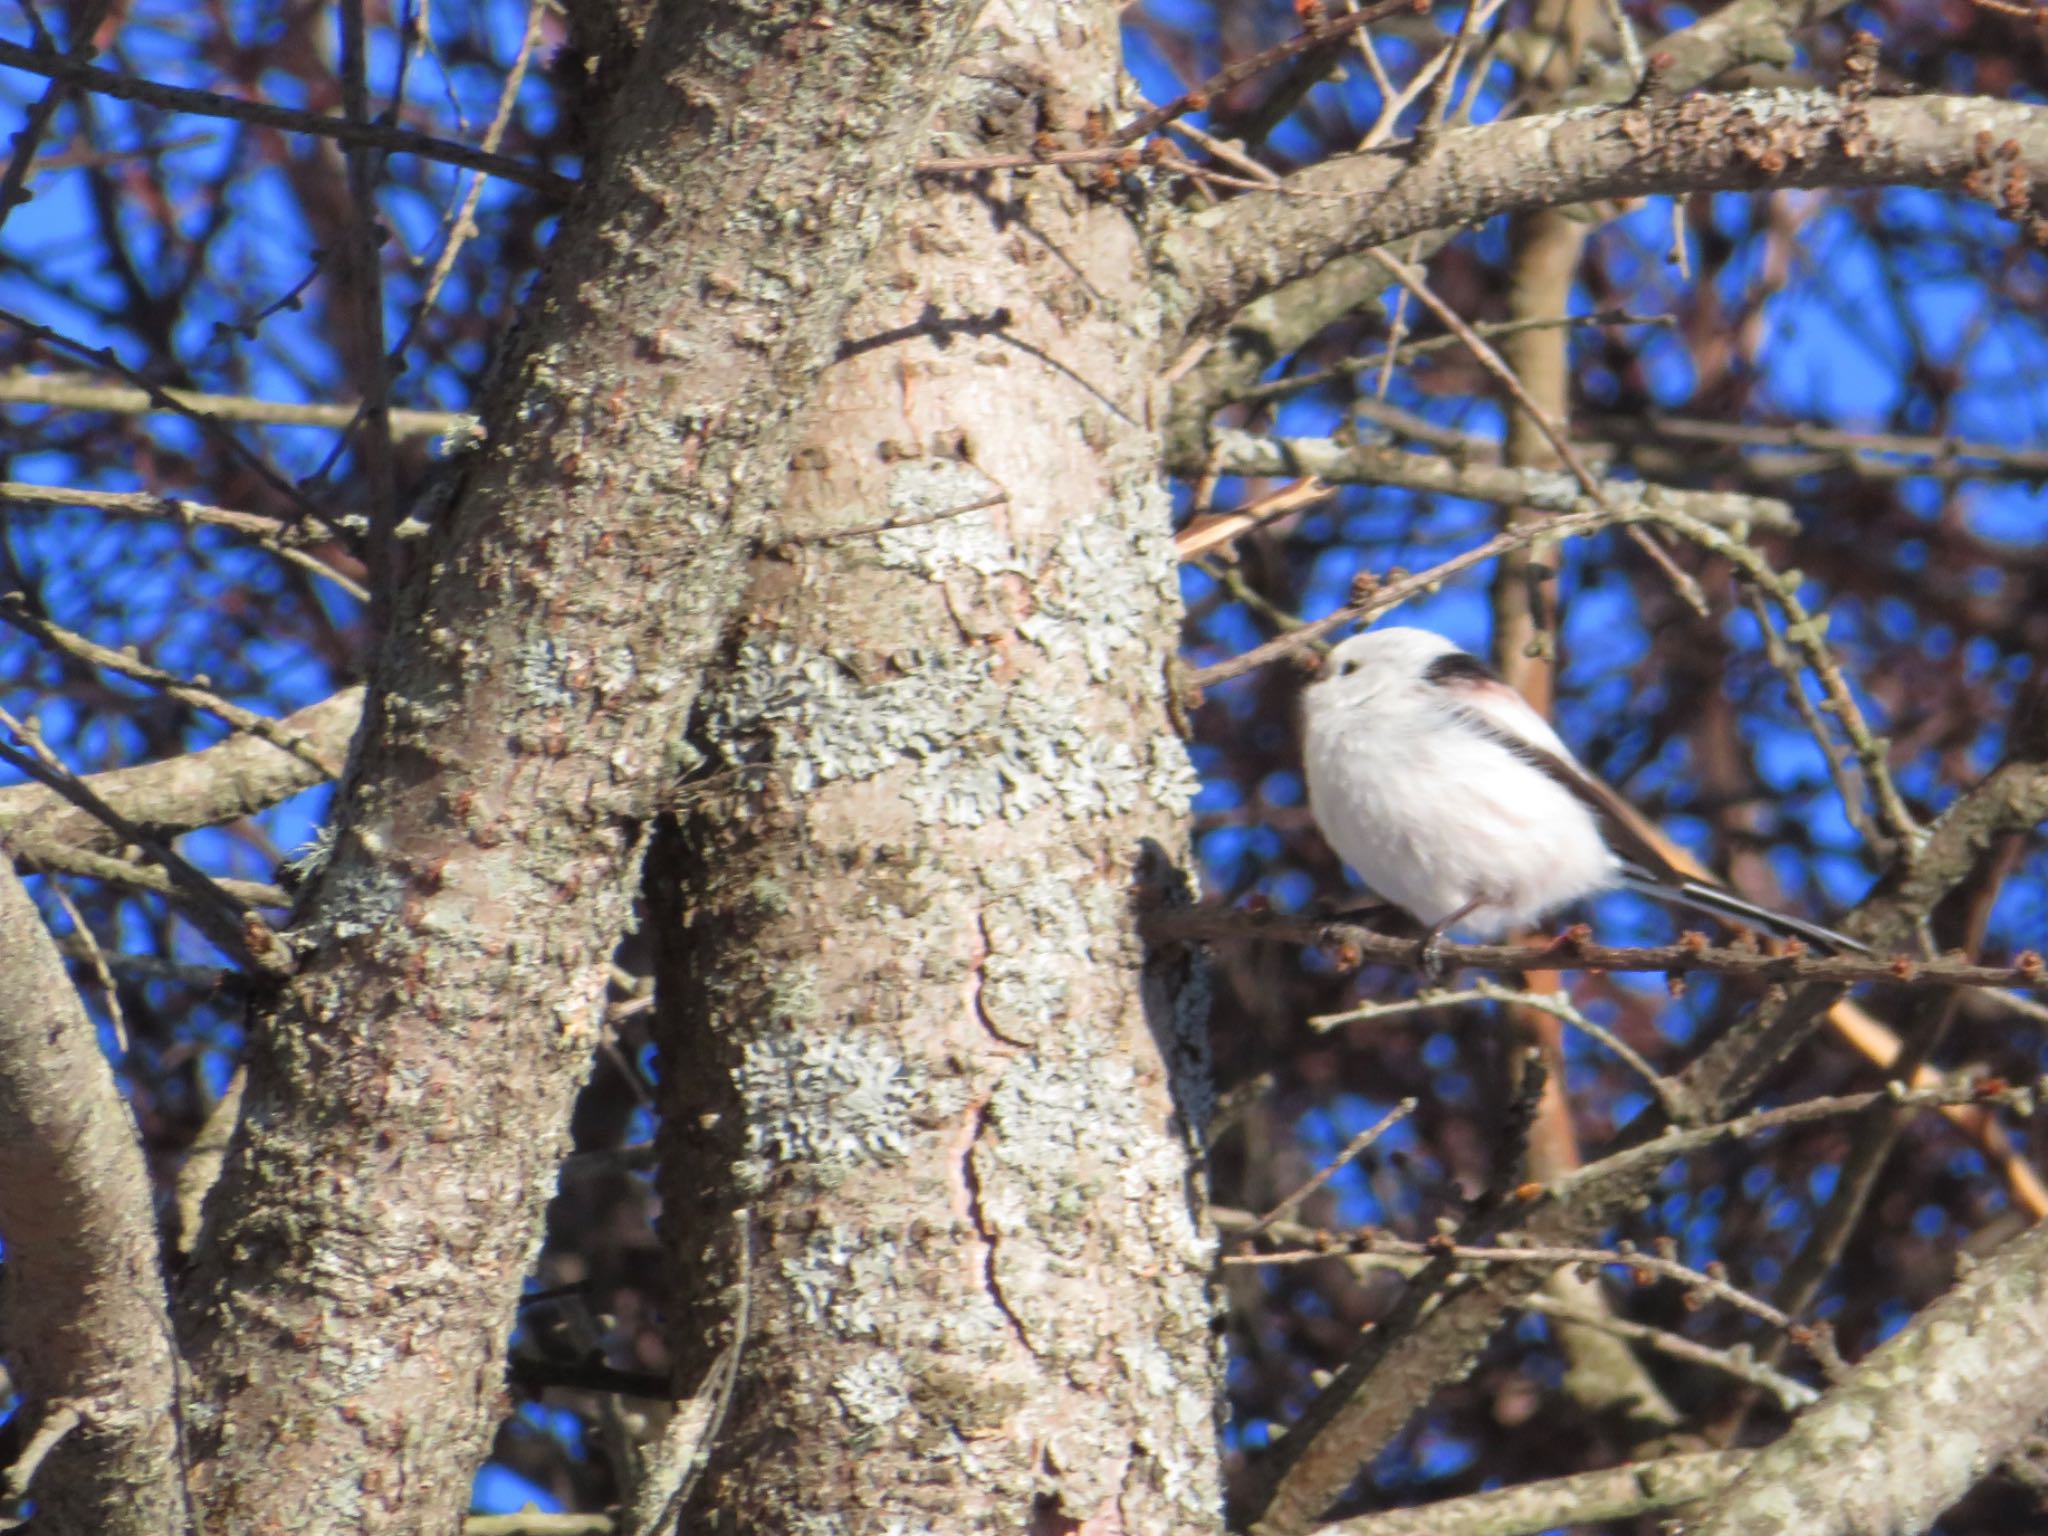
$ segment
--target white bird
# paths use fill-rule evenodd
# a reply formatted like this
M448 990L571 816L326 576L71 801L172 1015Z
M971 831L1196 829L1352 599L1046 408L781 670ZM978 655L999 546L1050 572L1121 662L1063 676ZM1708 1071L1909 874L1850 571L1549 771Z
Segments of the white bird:
M1580 765L1549 724L1485 664L1434 632L1398 627L1365 632L1336 645L1304 697L1304 759L1311 812L1331 846L1377 895L1405 910L1429 929L1429 945L1455 927L1485 938L1527 925L1598 891L1624 886L1679 905L1800 938L1829 951L1865 949L1829 929L1758 907L1713 884L1691 878L1664 855L1648 822Z

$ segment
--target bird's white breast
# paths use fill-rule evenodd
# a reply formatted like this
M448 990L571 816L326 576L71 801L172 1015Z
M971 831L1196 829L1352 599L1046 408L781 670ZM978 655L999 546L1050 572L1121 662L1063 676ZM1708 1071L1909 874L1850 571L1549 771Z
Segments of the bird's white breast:
M1330 844L1373 891L1432 927L1477 898L1483 903L1457 925L1488 936L1529 922L1613 882L1616 862L1586 805L1532 764L1437 708L1403 708L1398 700L1376 699L1350 706L1311 703L1306 715L1304 759L1311 809Z

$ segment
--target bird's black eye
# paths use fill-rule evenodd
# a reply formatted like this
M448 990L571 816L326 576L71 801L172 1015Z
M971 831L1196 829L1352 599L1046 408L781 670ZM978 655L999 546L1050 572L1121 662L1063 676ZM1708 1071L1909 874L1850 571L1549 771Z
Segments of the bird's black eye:
M1348 676L1360 670L1362 663L1354 657L1344 661L1339 668L1339 676Z

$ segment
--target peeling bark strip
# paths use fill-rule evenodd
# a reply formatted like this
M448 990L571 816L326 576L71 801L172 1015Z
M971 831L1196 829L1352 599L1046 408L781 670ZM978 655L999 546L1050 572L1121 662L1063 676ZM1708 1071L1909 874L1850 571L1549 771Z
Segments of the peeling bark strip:
M181 1320L195 1374L197 1483L206 1529L251 1532L309 1511L309 1530L452 1530L502 1406L501 1354L598 1027L608 954L632 914L641 822L665 798L692 702L742 580L741 555L786 478L793 421L837 339L848 295L894 203L974 7L964 0L846 6L667 4L624 81L596 180L567 217L528 316L528 341L485 411L489 443L401 601L341 805L336 850L298 914L302 969L254 1026L246 1116L214 1199Z
M2048 184L2048 108L1981 98L1930 96L1852 100L1824 93L1776 90L1687 97L1672 103L1579 109L1443 132L1423 150L1411 143L1323 162L1291 176L1278 193L1253 193L1186 220L1161 238L1160 255L1172 272L1172 307L1184 332L1207 333L1251 301L1337 257L1424 231L1482 222L1496 214L1605 198L1670 193L1898 184L1970 188L2002 183L2013 166L2038 185Z
M736 1209L751 1212L754 1246L739 1386L683 1528L743 1533L1109 1531L1185 1536L1221 1530L1216 1418L1220 1379L1197 1156L1186 1128L1208 1118L1204 997L1178 945L1148 957L1133 931L1134 890L1184 859L1192 773L1165 704L1181 608L1147 393L1162 361L1137 216L1062 176L923 181L876 258L753 578L730 665L705 700L697 734L711 758L650 865L662 1063L664 1238L680 1281L672 1338L689 1386L728 1343L737 1306ZM940 125L946 144L1001 153L1084 128L1089 110L1120 102L1115 7L998 0Z
M0 858L0 1242L5 1242L4 1343L27 1432L59 1428L67 1410L78 1420L32 1475L39 1530L157 1536L184 1527L185 1504L179 1455L176 1376L151 1190L135 1124L65 966L33 902L5 858Z

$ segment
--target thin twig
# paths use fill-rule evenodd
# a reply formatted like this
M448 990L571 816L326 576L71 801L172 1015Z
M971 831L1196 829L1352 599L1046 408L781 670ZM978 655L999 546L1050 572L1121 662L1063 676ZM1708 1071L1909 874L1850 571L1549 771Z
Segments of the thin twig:
M83 1413L77 1403L58 1400L47 1405L44 1415L14 1461L0 1478L0 1486L10 1498L19 1499L27 1492L37 1470L57 1445L84 1422Z
M163 869L137 864L123 859L48 840L0 835L0 849L20 864L42 873L71 875L182 900L191 900L191 891ZM292 894L277 885L222 877L210 877L212 885L247 907L290 908ZM108 956L110 967L122 971L132 957ZM186 979L197 985L199 972L195 968ZM230 976L234 973L211 968L214 974Z
M1468 499L1522 505L1547 513L1609 511L1640 505L1652 512L1669 507L1718 524L1793 533L1798 525L1791 506L1780 499L1730 491L1680 489L1654 482L1615 479L1602 482L1599 496L1588 496L1574 477L1559 470L1494 462L1464 463L1448 455L1419 453L1376 443L1346 443L1330 437L1274 437L1226 427L1213 430L1211 450L1219 472L1245 476L1310 475L1332 484L1377 484ZM1192 466L1177 456L1170 467L1183 472Z
M1266 1266L1323 1261L1351 1251L1424 1258L1441 1257L1468 1263L1533 1265L1553 1267L1572 1265L1620 1267L1681 1283L1694 1292L1719 1300L1783 1331L1795 1327L1794 1321L1776 1308L1716 1276L1661 1256L1621 1248L1611 1249L1569 1246L1482 1246L1458 1244L1448 1239L1413 1240L1370 1229L1350 1234L1336 1250L1316 1248L1305 1251L1225 1255L1219 1262L1229 1266Z
M1367 253L1432 312L1444 326L1462 339L1476 360L1493 375L1535 425L1569 471L1578 479L1588 495L1600 499L1604 491L1559 425L1530 395L1517 374L1482 337L1430 288L1419 272L1376 248ZM1657 565L1680 596L1702 618L1710 616L1710 608L1696 581L1673 563L1669 557L1642 528L1630 528L1627 535Z
M1718 1350L1671 1331L1624 1319L1608 1312L1575 1306L1541 1290L1518 1299L1521 1308L1643 1345L1669 1357L1726 1374L1772 1394L1787 1413L1795 1413L1819 1400L1820 1394L1814 1388L1758 1360L1748 1344Z
M1269 188L1277 187L1282 179L1278 174L1243 152L1233 144L1208 133L1185 121L1175 120L1165 125L1168 132L1185 139L1224 163L1233 166L1246 176Z
M1381 0L1378 4L1307 27L1295 36L1220 70L1174 100L1139 115L1112 135L1113 144L1130 145L1161 129L1165 124L1192 111L1202 110L1207 102L1270 69L1297 56L1351 34L1372 23L1400 13L1427 14L1431 0Z
M1558 1198L1569 1198L1579 1187L1607 1185L1642 1169L1662 1167L1682 1157L1729 1141L1826 1119L1859 1116L1887 1103L1903 1108L1945 1108L2006 1104L2023 1114L2032 1114L2036 1096L2032 1089L2001 1084L1989 1088L1969 1081L1940 1079L1926 1088L1909 1088L1895 1079L1880 1091L1821 1097L1687 1129L1672 1128L1653 1140L1613 1152L1556 1180L1548 1192Z
M1318 1170L1295 1191L1282 1200L1241 1234L1246 1241L1261 1234L1274 1224L1289 1219L1300 1206L1354 1159L1392 1128L1413 1113L1419 1105L1419 1099L1409 1097L1401 1101L1373 1124L1356 1134L1329 1164Z
M1403 365L1430 353L1465 346L1463 338L1445 334L1388 346L1372 353L1345 358L1329 366L1247 386L1222 395L1220 403L1258 403L1287 396L1388 365ZM1638 315L1626 310L1604 310L1581 315L1536 317L1474 325L1473 333L1490 340L1529 331L1586 326L1670 326L1674 318L1667 315Z
M191 707L218 718L232 728L257 737L297 757L329 778L337 776L341 766L324 757L317 746L258 712L239 706L213 692L203 681L186 681L127 652L107 647L29 612L19 593L0 593L0 620L80 660L152 687Z
M111 98L136 101L172 112L227 119L455 165L516 183L565 201L578 185L574 180L540 166L481 151L426 134L378 123L358 122L210 92L137 79L42 50L0 40L0 64Z
M1505 0L1489 0L1486 4L1469 4L1462 16L1422 121L1418 126L1416 136L1419 141L1426 141L1443 127L1458 73L1469 49L1471 38L1488 25L1501 8Z
M158 861L193 905L194 918L205 933L226 952L270 974L286 974L290 968L290 950L258 915L162 841L121 815L48 750L39 732L0 707L0 725L21 743L20 749L0 741L0 758L94 816Z
M241 973L226 967L175 962L155 955L113 952L101 950L101 954L110 971L118 977L128 977L141 982L167 982L205 992L236 986L243 978ZM52 934L53 938L66 957L85 963L90 963L86 945L70 934ZM17 850L17 856L32 864L39 862L32 855L24 856Z
M304 529L279 519L146 492L107 492L71 487L44 486L15 481L0 481L0 501L29 505L87 507L123 515L167 518L185 525L219 526L252 536L264 550L336 586L358 601L367 601L367 589L319 558L293 545L309 538Z
M1755 585L1746 585L1743 592L1760 630L1767 659L1780 674L1793 705L1822 754L1847 819L1872 852L1882 859L1889 850L1892 841L1883 835L1870 818L1866 804L1866 787L1856 780L1835 739L1806 692L1802 666L1786 647L1774 624L1762 592Z
M1175 557L1184 562L1227 549L1238 540L1276 520L1318 504L1334 494L1334 489L1309 475L1251 503L1225 512L1206 514L1175 534Z
M1450 576L1541 539L1559 539L1585 535L1649 514L1645 509L1599 509L1515 526L1416 576L1402 572L1374 585L1368 595L1298 629L1194 673L1190 681L1195 687L1204 689L1247 674L1308 647L1349 624L1366 622L1416 595L1436 589Z
M1419 96L1437 80L1453 55L1456 43L1448 43L1421 63L1406 83L1383 98L1374 122L1360 140L1358 150L1363 151L1379 147L1389 139L1396 130L1400 118Z
M173 412L244 423L346 429L360 408L356 405L287 402L185 390L108 385L75 375L15 370L0 375L0 401L115 413ZM462 413L396 408L390 412L394 433L401 438L440 437L470 425L475 419Z
M380 606L389 602L395 586L392 531L398 520L396 473L389 416L391 364L385 350L382 247L375 198L382 158L369 146L358 142L343 145L349 202L347 237L352 256L344 298L356 335L356 346L342 349L351 362L361 400L357 421L338 436L312 482L320 485L355 437L357 424L367 428L354 466L367 487L373 630L381 633L386 623ZM370 119L364 0L339 0L340 80L344 116L351 124L366 125Z
M654 1532L671 1528L705 1467L733 1400L750 1327L752 1276L752 1208L743 1206L734 1213L740 1239L737 1250L735 1284L738 1295L730 1339L692 1401L708 1408L695 1432L690 1452L678 1471L677 1482L651 1520L643 1520L632 1536L653 1536Z
M1777 954L1744 944L1715 945L1696 932L1663 946L1619 947L1596 944L1583 923L1541 942L1470 944L1443 941L1436 946L1440 963L1449 970L1465 967L1490 971L1573 968L1590 972L1711 973L1743 976L1766 983L1820 982L1843 986L1872 981L1905 986L1949 985L2048 991L2048 965L2036 951L2022 951L2009 966L1974 964L1953 960L1921 961L1909 956L1819 955L1790 939ZM1145 912L1139 930L1151 941L1242 940L1317 945L1348 952L1357 962L1417 969L1428 965L1421 944L1354 925L1272 913L1250 913L1214 904Z
M1632 82L1639 84L1646 74L1646 60L1634 27L1621 0L1601 0L1603 10L1615 34L1622 61Z
M1836 455L1846 467L1867 456L1928 460L1933 462L1909 467L1909 473L1947 479L1971 464L2027 480L2048 476L2048 451L2004 446L1975 440L1940 436L1873 432L1860 433L1800 423L1779 426L1719 422L1654 415L1636 418L1592 418L1584 424L1587 433L1628 445L1665 441L1722 446L1761 452L1803 452Z
M1898 855L1910 870L1925 840L1925 833L1904 803L1888 769L1889 745L1870 729L1839 665L1825 641L1828 616L1809 612L1797 592L1803 578L1799 571L1779 573L1761 552L1739 539L1676 511L1659 520L1703 548L1735 565L1746 579L1763 591L1785 616L1784 637L1801 651L1827 697L1823 707L1841 723L1870 791L1878 824L1894 840Z
M71 924L78 943L78 948L102 993L119 1055L125 1058L129 1049L129 1041L117 984L109 966L107 956L62 881L48 882L47 891Z
M63 84L55 82L25 111L21 126L11 135L12 151L5 173L0 173L0 224L4 224L15 208L30 199L25 187L48 126L68 93ZM71 19L71 42L64 61L85 62L97 50L93 39L110 9L110 0L88 0ZM50 38L33 4L24 6L38 49L50 57L57 57Z
M1427 992L1393 1003L1375 1003L1335 1013L1311 1016L1308 1022L1316 1031L1327 1031L1355 1023L1376 1021L1426 1008L1451 1007L1482 1001L1532 1008L1552 1016L1604 1046L1644 1082L1670 1118L1682 1120L1682 1107L1674 1086L1628 1044L1578 1010L1562 994L1509 988L1481 979L1469 990L1458 992Z
M465 242L477 232L474 217L485 183L480 175L472 180L449 226L449 232L422 293L413 321L397 350L402 350L426 314L431 312ZM481 147L486 154L495 152L509 123L532 57L542 38L543 20L549 8L546 0L532 0L522 41L503 84L492 121L485 132Z
M17 313L0 308L0 319L28 336L126 379L130 385L142 391L155 408L171 412L189 421L238 462L252 471L289 503L332 527L332 519L261 457L227 430L222 422L187 405L123 362L111 347L95 348Z

